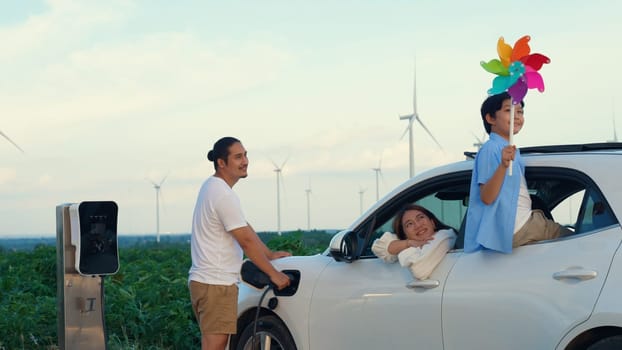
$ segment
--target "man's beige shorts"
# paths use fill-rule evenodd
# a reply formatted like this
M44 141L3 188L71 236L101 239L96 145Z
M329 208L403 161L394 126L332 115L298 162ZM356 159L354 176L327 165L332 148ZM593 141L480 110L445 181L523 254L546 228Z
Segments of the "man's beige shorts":
M206 284L194 281L191 281L189 286L193 311L199 323L201 334L235 334L237 330L237 313L238 287L236 284L227 286L223 285L214 285Z

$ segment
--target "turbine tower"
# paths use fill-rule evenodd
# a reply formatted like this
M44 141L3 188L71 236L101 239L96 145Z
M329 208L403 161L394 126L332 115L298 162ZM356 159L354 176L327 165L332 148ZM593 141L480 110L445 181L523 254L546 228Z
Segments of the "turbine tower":
M382 157L381 157L378 164L378 167L374 168L370 168L375 172L376 184L376 201L380 200L379 199L379 178L381 174L381 165Z
M155 194L156 214L156 242L159 243L160 241L160 227L159 206L159 200L161 188L162 185L168 176L167 174L160 182L161 183L157 183L151 180L149 180L153 185L155 190Z
M0 135L2 136L8 141L12 144L19 150L23 153L25 153L21 147L19 146L4 133L1 131L0 130Z
M416 94L416 65L415 68L414 81L413 94L413 110L412 114L400 116L399 117L400 120L408 120L408 125L405 130L400 139L404 139L403 138L407 132L409 135L409 176L412 178L414 175L414 155L413 136L412 123L416 120L426 132L434 141L441 150L443 148L440 144L428 129L423 123L420 118L417 111Z
M307 230L310 231L311 231L310 226L310 197L311 191L310 180L307 189L305 189L306 194L307 206Z
M362 215L363 211L363 195L366 190L360 187L358 194L359 192L360 215Z
M616 130L615 115L615 111L614 104L612 101L612 112L613 130L613 140L607 142L618 142L617 134Z
M275 168L274 167L274 171L276 174L276 187L277 207L277 233L280 237L281 235L281 217L280 196L281 178L282 174L282 170L287 162L287 158L282 164L280 167L273 161L272 162Z

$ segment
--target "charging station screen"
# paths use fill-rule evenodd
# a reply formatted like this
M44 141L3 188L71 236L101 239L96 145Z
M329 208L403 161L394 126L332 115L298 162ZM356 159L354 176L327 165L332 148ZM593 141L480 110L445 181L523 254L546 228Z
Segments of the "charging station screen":
M91 275L115 274L119 266L117 240L117 218L118 208L115 202L83 202L79 204L80 227L80 270L82 274Z

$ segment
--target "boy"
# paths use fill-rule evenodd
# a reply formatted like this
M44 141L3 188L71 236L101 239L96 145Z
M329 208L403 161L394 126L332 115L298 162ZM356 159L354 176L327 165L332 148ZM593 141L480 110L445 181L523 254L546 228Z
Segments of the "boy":
M505 253L512 253L512 248L536 241L557 238L562 232L562 226L546 218L541 210L531 210L531 202L524 175L525 166L519 152L514 145L509 145L509 138L511 98L507 92L490 96L482 104L481 115L485 129L490 138L482 147L476 157L471 180L469 204L466 223L464 251L468 253L484 249L489 249ZM514 126L514 135L521 131L524 121L523 112L524 102L515 105ZM512 165L512 176L507 174L507 168Z

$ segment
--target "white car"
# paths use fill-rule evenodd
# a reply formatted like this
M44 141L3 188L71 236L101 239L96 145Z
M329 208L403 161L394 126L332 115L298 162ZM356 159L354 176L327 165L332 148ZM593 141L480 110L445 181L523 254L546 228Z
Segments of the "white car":
M622 254L619 250L622 234L618 216L622 216L622 143L532 147L520 149L526 165L526 177L533 204L575 232L570 236L519 247L510 254L482 251L466 254L462 248L472 166L472 159L432 169L407 181L378 202L346 230L336 234L324 254L280 259L274 262L279 269L295 272L300 281L287 295L274 298L271 290L262 298L264 291L244 283L240 284L238 334L231 339L230 350L265 348L290 350L371 349L569 349L622 349ZM459 233L455 246L426 280L416 280L408 269L379 260L370 250L373 240L391 229L391 222L398 209L407 203L418 203L431 210L443 222L456 228Z

